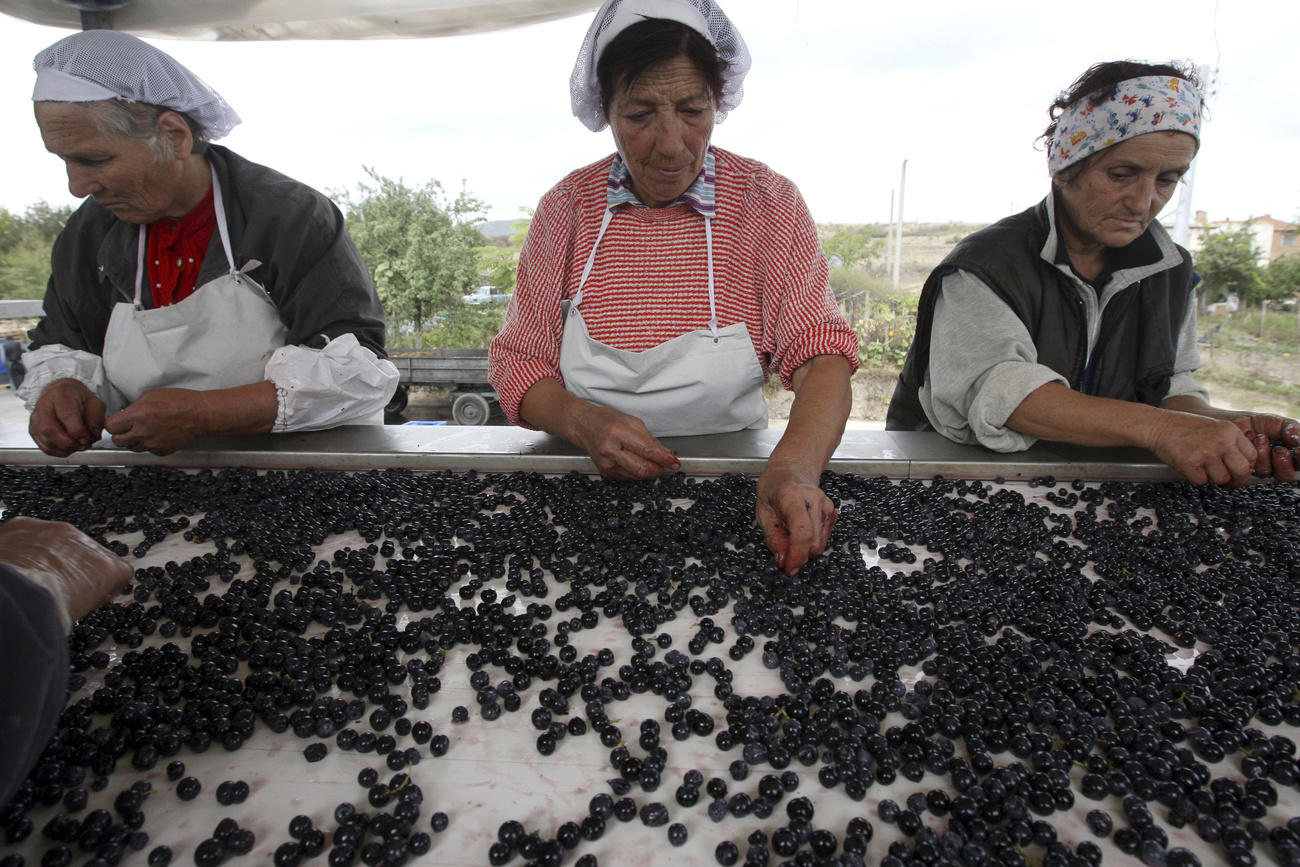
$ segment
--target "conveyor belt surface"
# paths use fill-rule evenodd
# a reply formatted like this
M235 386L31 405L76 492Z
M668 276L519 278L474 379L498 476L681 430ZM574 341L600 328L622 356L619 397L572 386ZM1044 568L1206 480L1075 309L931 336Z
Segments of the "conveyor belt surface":
M866 842L866 863L927 852L938 864L1018 852L1031 863L1070 863L1097 850L1117 863L1129 847L1169 862L1223 863L1250 839L1259 860L1288 858L1298 808L1294 740L1300 672L1295 487L1260 485L1234 492L1176 484L1076 483L1064 472L1016 481L1026 464L1000 464L1007 481L889 479L848 472L826 477L842 511L831 551L793 579L776 571L752 522L753 481L738 475L678 476L640 485L535 473L56 467L0 468L0 495L8 512L70 520L132 557L138 575L127 599L85 619L71 638L75 689L50 761L89 764L84 780L42 791L56 803L27 809L32 835L0 847L35 862L57 842L41 836L69 789L105 784L72 819L106 808L110 827L131 816L113 808L118 794L145 780L143 853L164 843L186 864L226 817L256 836L253 850L232 863L270 863L301 814L335 846L344 802L376 821L419 787L418 818L398 834L430 833L429 848L407 864L486 864L503 822L518 820L545 858L577 823L580 839L562 863L590 854L601 864L712 864L726 842L782 860L789 833L833 832L838 856ZM164 767L179 759L204 788L195 801L180 801ZM552 442L520 434L518 451L528 463L564 451ZM359 748L368 733L419 759L414 766ZM215 796L222 781L246 781L248 800L222 807ZM1118 830L1103 840L1087 829L1089 811L1103 810ZM605 817L602 795L631 800L636 818ZM692 770L703 776L694 803L684 807L677 793ZM357 778L368 767L399 791L371 793ZM130 742L109 769L114 724ZM687 841L674 847L667 827L681 823ZM432 813L447 813L446 830L430 831ZM395 719L429 724L399 735ZM715 777L727 786L721 800L708 794ZM307 761L312 744L324 744L324 759Z

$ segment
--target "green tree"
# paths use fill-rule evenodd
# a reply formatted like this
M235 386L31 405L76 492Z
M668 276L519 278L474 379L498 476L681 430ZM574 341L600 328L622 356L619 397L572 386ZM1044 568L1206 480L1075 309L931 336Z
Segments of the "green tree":
M49 273L50 252L53 242L72 213L72 208L67 206L53 207L43 200L28 207L21 216L0 207L0 299L38 299L43 297Z
M485 283L492 286L498 294L512 294L515 287L519 256L533 213L533 208L520 208L526 216L511 223L512 232L505 247L480 247L480 273Z
M510 247L485 246L478 248L479 266L479 273L482 279L481 285L491 285L496 294L509 294L514 292L519 252L518 248Z
M1263 297L1260 293L1262 288L1261 270L1258 264L1259 254L1249 227L1244 226L1234 231L1205 229L1201 249L1194 254L1194 266L1203 279L1208 301L1212 301L1231 292L1246 300L1257 300Z
M22 229L21 219L3 207L0 207L0 256L7 255L19 242Z
M521 247L525 240L533 217L535 213L535 208L531 207L520 207L519 210L524 216L518 219L511 224L512 233L509 239L510 246L515 247Z
M1269 264L1264 271L1263 280L1266 296L1269 300L1290 298L1300 293L1300 257L1280 257Z
M32 237L52 244L67 222L74 209L70 206L51 206L46 200L40 200L25 210L22 221Z
M364 168L371 182L359 184L356 195L346 192L338 196L344 205L350 232L370 270L391 326L415 333L418 346L420 334L445 310L463 304L462 296L478 283L479 260L476 250L482 243L482 237L472 225L482 218L483 205L463 188L454 199L449 199L437 181L430 181L419 187L407 186L403 181L387 178L368 167Z
M0 256L0 299L13 300L30 300L43 298L50 273L50 252L49 245L22 244Z
M828 257L839 256L844 266L870 268L883 255L884 241L881 230L868 226L847 226L839 228L823 242L823 249Z

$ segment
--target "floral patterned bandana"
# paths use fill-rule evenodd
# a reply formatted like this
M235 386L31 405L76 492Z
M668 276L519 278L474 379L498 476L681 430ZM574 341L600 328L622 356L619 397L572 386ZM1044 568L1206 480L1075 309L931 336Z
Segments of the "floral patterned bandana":
M1067 108L1058 119L1056 132L1048 147L1049 172L1054 175L1086 157L1120 142L1147 133L1166 130L1188 133L1199 141L1202 98L1190 82L1176 77L1162 76L1144 76L1122 81L1107 100L1093 107L1086 97Z

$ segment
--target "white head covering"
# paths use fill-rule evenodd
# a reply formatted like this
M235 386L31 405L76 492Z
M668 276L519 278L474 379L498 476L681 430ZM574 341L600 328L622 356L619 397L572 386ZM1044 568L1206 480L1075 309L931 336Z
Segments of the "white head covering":
M88 30L62 39L37 54L32 64L38 75L32 97L34 101L88 102L118 98L165 107L185 114L195 121L210 139L220 139L240 122L240 118L218 93L169 55L134 36L111 30Z
M646 19L667 19L684 24L707 38L727 65L723 75L723 87L715 120L721 122L728 112L739 105L743 96L743 80L751 65L751 56L743 39L722 10L711 0L606 0L596 14L583 42L571 76L570 84L572 109L575 116L593 132L606 127L596 72L597 63L606 46L627 27Z

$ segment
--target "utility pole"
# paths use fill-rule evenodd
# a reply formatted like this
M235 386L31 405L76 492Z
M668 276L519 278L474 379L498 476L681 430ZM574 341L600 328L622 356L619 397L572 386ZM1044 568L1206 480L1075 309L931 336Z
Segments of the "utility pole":
M895 191L891 187L891 192L888 227L886 239L885 264L886 273L892 273L894 251L893 247L894 243L894 233L893 229L895 200Z
M895 292L899 291L900 281L901 247L903 225L904 199L907 159L902 164L898 197L898 206L896 227L892 276L892 285Z

